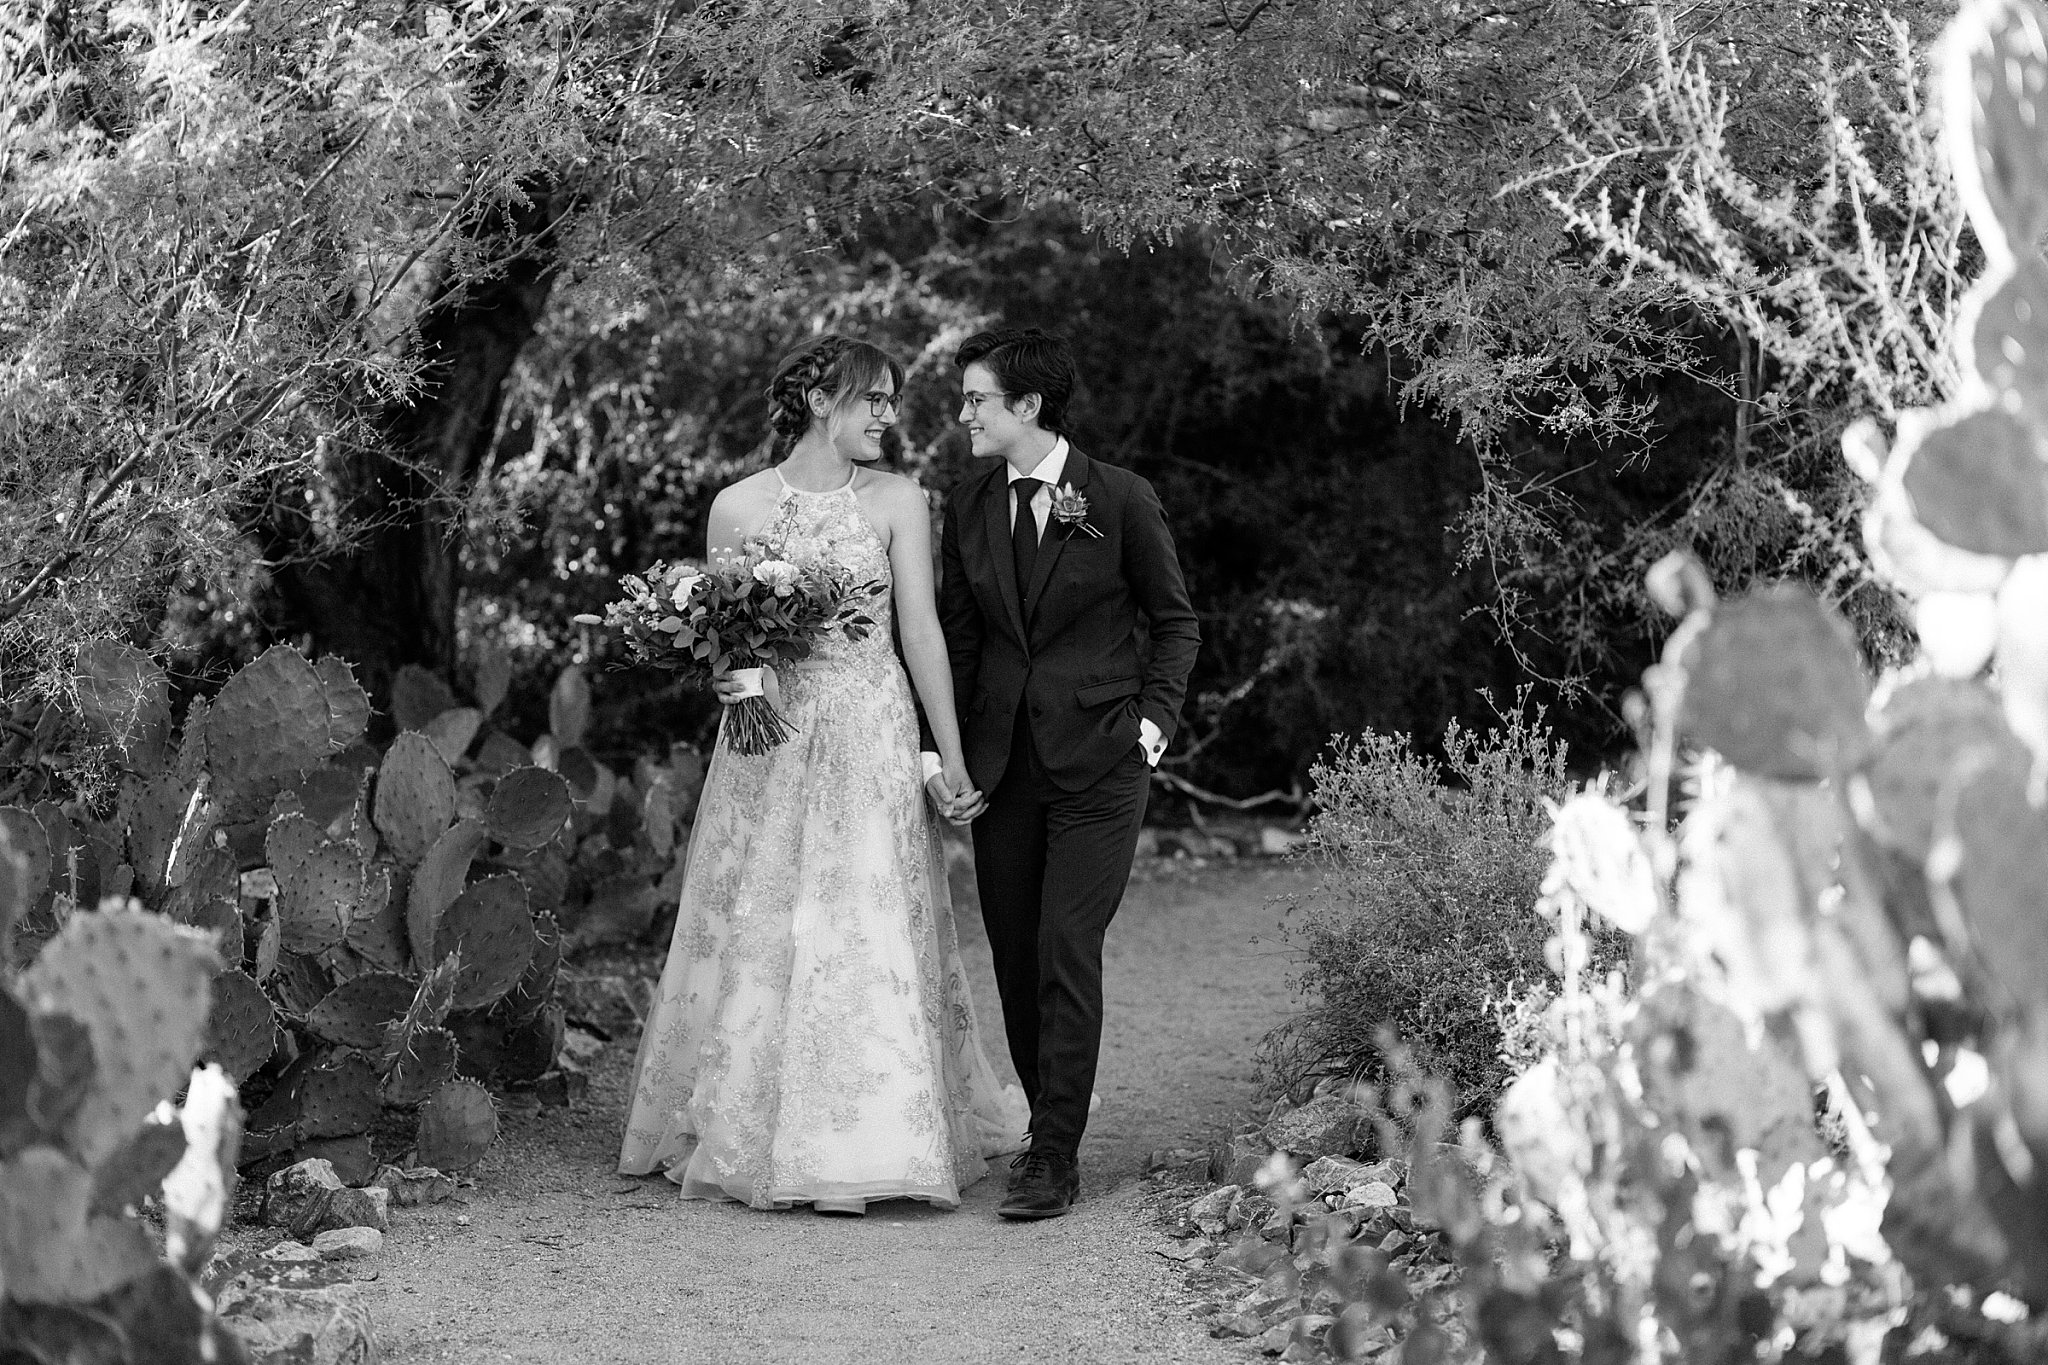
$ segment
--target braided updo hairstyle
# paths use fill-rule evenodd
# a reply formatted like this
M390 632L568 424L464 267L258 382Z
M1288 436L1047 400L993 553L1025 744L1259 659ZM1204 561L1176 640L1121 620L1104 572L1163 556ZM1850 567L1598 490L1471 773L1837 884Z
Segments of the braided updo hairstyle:
M878 387L885 374L892 378L899 393L905 381L905 370L895 359L875 346L835 333L825 333L794 350L783 358L766 392L770 410L770 424L778 439L791 445L805 434L815 419L808 401L809 392L822 389L830 395L835 409L855 397Z

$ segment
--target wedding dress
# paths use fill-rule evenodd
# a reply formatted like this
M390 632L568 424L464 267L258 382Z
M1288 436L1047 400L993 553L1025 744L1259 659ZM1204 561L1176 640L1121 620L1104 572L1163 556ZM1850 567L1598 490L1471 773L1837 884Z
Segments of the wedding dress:
M986 1171L985 1158L1022 1147L1029 1113L1020 1088L998 1086L981 1043L957 945L938 831L923 790L911 688L891 646L889 594L877 597L876 628L858 642L834 635L797 668L781 670L781 710L797 733L762 757L746 757L716 745L692 834L675 933L640 1045L619 1169L630 1175L662 1170L691 1198L732 1198L763 1209L804 1203L856 1212L868 1201L907 1196L950 1208ZM789 560L836 560L859 581L890 581L888 554L848 483L832 493L808 493L783 484L773 522Z

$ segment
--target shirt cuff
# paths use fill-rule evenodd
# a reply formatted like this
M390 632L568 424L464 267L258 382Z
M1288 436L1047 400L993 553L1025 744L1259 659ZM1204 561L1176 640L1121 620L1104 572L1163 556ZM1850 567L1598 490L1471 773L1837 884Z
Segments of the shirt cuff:
M929 782L931 778L940 774L943 770L943 765L940 757L937 753L930 751L921 751L920 756L924 781Z
M1165 752L1166 742L1159 727L1150 718L1141 718L1141 733L1139 743L1149 765L1156 768Z

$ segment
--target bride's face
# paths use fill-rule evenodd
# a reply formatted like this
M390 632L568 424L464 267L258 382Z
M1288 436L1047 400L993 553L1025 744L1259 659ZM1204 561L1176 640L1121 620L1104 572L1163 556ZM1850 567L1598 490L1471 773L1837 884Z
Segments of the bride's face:
M871 462L883 455L883 434L897 422L901 399L894 377L885 371L870 389L847 396L836 404L828 420L828 434L835 448L843 457L856 462Z

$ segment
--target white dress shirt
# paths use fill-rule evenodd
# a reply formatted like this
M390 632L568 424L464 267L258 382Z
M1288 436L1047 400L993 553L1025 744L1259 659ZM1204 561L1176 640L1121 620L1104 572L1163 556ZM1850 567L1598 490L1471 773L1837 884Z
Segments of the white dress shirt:
M1008 471L1010 524L1014 529L1019 510L1015 485L1019 479L1028 477L1040 481L1029 506L1042 540L1050 518L1053 490L1061 483L1070 448L1065 437L1059 436L1048 454L1029 473L1020 473L1012 465ZM1167 745L1159 728L1150 718L1141 717L1139 746L1150 766L1157 767ZM938 754L928 751L921 754L926 781L943 769ZM1020 594L1027 585L1019 585Z

